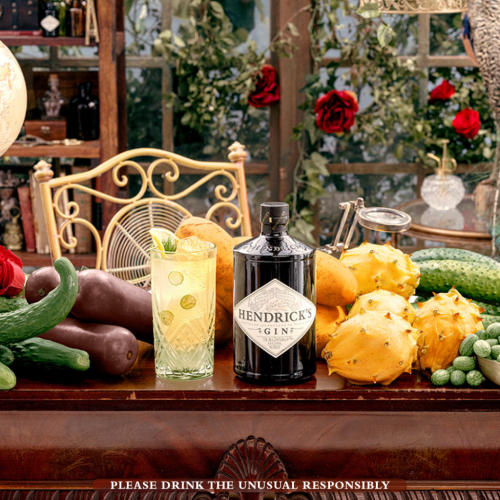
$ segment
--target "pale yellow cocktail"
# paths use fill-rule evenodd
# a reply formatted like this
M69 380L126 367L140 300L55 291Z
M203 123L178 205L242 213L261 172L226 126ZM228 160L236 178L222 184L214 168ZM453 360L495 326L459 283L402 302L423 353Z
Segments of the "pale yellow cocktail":
M157 376L170 378L189 379L201 378L212 375L214 360L215 287L216 247L211 243L202 241L194 237L173 240L170 232L170 243L164 230L152 230L155 245L151 253L151 268L155 353L155 368Z

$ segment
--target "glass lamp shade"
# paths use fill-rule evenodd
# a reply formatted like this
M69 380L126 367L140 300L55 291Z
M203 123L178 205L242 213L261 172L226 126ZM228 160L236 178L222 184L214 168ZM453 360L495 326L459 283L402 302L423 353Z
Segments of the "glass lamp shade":
M465 190L463 182L458 176L447 174L438 173L426 177L423 182L421 190L421 198L432 208L439 210L448 210L456 207L465 196Z
M16 59L10 50L0 41L0 156L4 154L17 137L23 124L27 107L27 94L25 80L21 69Z

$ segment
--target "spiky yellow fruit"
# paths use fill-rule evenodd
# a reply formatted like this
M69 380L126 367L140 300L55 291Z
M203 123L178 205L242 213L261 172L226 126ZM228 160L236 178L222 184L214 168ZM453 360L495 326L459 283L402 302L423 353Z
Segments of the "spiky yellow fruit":
M455 288L446 293L440 293L424 303L417 309L414 326L418 331L418 338L419 350L418 357L420 369L429 369L433 372L439 369L447 368L457 355L461 341L468 335L474 333L483 327L480 315L480 308L463 297Z
M412 365L416 359L417 351L416 331L406 320L394 314L375 311L370 311L357 315L343 322L332 336L322 353L328 364L330 374L334 372L357 384L380 383L387 386L404 372L410 373Z
M358 293L362 295L378 289L388 290L407 298L414 294L415 290L419 283L420 275L419 265L411 261L409 256L389 244L379 245L366 242L357 247L344 252L340 259L342 263L352 270L358 282Z
M349 313L348 318L350 318L358 314L369 311L389 312L396 315L400 316L412 325L415 318L415 311L413 307L404 297L389 291L380 289L360 296L353 305Z

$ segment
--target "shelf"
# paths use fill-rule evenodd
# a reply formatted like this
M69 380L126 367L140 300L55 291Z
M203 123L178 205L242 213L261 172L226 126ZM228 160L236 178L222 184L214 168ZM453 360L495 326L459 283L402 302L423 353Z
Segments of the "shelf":
M51 265L52 262L50 254L41 254L23 251L21 252L16 251L15 253L22 261L24 267L42 267ZM95 267L96 254L62 254L72 262L74 266L78 268L83 266L91 268Z
M20 46L24 45L43 46L85 46L85 37L45 37L37 35L13 35L10 31L8 35L3 35L0 30L0 39L6 46ZM96 46L95 42L91 42L88 46Z
M72 158L100 158L100 143L99 139L94 141L87 141L77 145L71 145L67 146L63 145L50 145L34 146L14 145L9 148L3 156L7 156L31 158L46 157L59 158L63 157Z

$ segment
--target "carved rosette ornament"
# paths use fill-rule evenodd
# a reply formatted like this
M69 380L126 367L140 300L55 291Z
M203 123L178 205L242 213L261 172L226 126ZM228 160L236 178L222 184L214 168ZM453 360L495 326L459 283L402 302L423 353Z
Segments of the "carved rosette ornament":
M236 482L245 480L258 481L272 480L273 481L286 480L288 476L285 466L281 459L270 443L261 438L257 438L253 436L249 436L248 438L240 440L236 443L232 445L224 455L219 465L215 478L217 480L223 481L232 480ZM263 498L263 493L240 493L240 498L249 499L259 499ZM229 498L229 492L217 495L219 499Z

